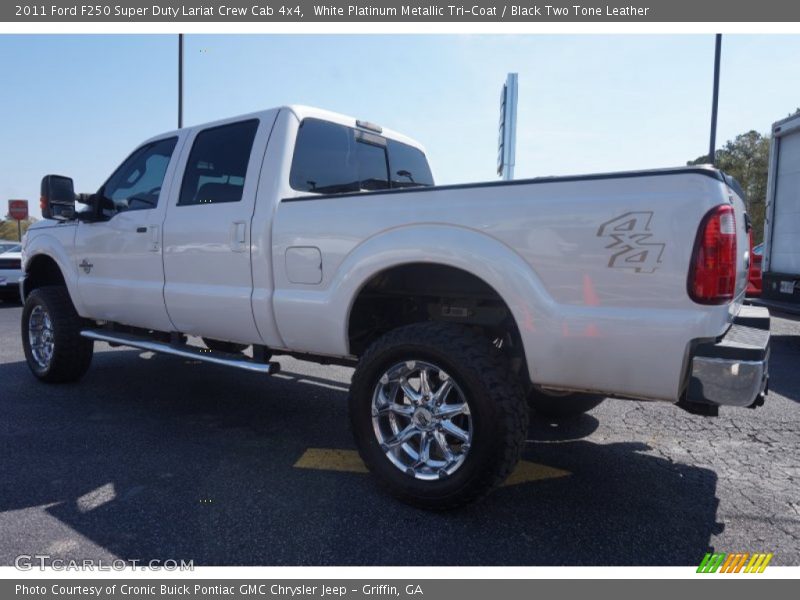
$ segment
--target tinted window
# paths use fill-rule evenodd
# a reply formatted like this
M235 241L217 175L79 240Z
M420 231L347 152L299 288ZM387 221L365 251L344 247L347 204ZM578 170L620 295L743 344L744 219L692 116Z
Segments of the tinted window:
M388 149L392 187L398 187L429 186L433 185L433 178L426 158L422 151L406 144L392 140L388 140Z
M129 210L150 209L156 207L167 168L178 138L173 137L148 144L136 150L112 175L102 188L100 194L103 198L102 212L108 216L116 213Z
M258 120L250 120L204 130L196 136L186 167L178 205L209 204L227 202L236 202L241 201L245 177L254 139L258 125Z
M301 124L297 139L290 177L290 184L295 190L323 193L333 193L384 189L388 187L388 165L384 138L332 123L315 119L305 119Z

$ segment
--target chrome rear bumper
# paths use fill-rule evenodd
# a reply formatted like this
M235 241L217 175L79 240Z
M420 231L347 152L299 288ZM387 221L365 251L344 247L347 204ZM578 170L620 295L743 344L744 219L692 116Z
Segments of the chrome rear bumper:
M766 308L746 306L723 337L715 341L698 343L693 346L690 365L689 379L685 394L678 405L692 413L716 416L719 406L754 407L762 404L768 389L768 369L770 348L769 313Z
M692 362L692 380L701 387L702 400L720 406L729 406L746 407L752 405L765 390L767 382L768 357L760 361L741 361L725 359L702 357L695 357ZM696 402L701 399L696 393L693 398Z

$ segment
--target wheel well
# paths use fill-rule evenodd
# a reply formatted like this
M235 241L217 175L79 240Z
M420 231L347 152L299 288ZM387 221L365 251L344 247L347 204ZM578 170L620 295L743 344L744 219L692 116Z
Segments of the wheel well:
M66 285L65 280L57 263L50 257L46 255L37 255L31 261L27 269L24 284L23 294L25 298L34 290L40 287L50 285Z
M412 263L390 268L372 277L361 289L351 309L348 326L349 353L360 356L374 340L392 329L413 323L429 321L447 322L464 324L489 338L512 359L512 365L517 373L526 368L520 334L512 313L500 295L482 279L464 270L440 264Z

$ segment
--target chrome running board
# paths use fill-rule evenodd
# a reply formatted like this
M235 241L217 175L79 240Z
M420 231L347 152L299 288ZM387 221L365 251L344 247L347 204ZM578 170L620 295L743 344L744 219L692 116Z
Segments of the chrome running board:
M80 336L94 340L111 343L153 352L167 354L229 367L237 368L269 375L277 373L281 368L277 362L261 363L243 355L239 358L235 355L187 345L176 345L123 333L98 330L82 330Z

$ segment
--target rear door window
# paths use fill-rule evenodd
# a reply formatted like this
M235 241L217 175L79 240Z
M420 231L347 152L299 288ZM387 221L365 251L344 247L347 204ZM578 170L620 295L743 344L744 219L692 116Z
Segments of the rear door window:
M196 137L186 166L178 206L235 202L241 201L247 168L259 120L253 119L203 130Z

